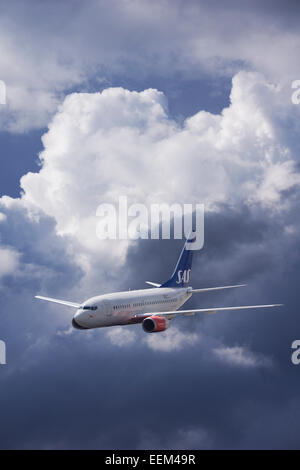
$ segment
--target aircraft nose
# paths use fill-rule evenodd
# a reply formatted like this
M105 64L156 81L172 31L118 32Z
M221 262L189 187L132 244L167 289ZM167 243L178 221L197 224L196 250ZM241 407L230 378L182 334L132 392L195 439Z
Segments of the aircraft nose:
M74 316L72 320L72 326L77 329L88 329L88 328L82 325L80 321L81 312L77 312Z

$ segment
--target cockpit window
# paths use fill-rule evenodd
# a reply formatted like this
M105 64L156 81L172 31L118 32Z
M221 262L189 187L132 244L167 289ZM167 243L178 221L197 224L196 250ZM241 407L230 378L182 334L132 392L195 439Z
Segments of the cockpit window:
M87 310L96 310L97 308L97 306L90 306L86 305L82 307L82 309Z

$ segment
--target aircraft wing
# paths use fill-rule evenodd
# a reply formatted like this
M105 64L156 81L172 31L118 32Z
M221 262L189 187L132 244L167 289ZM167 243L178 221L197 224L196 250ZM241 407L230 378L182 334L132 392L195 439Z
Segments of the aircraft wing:
M79 308L80 306L80 304L68 301L57 299L41 296L35 296L35 298L51 302L65 305L71 307L75 308Z
M144 318L148 317L152 315L162 316L171 319L179 315L190 316L194 315L195 313L199 313L212 314L218 311L235 310L249 309L258 308L266 308L282 306L284 304L271 304L269 305L258 305L242 306L228 307L206 308L201 309L181 310L173 311L159 312L155 312L135 315L135 317L140 318Z
M211 291L227 289L232 288L242 287L246 286L246 284L243 284L239 285L232 285L228 286L214 287L208 288L192 289L192 288L188 290L190 292L194 294L194 293L198 293Z
M243 287L247 285L245 284L240 284L242 285L237 285L223 286L207 288L201 288L197 289L189 288L188 291L192 293L199 293L203 292L219 290L232 288ZM161 285L161 284L150 281L145 281L145 283L151 285L155 287L160 287Z

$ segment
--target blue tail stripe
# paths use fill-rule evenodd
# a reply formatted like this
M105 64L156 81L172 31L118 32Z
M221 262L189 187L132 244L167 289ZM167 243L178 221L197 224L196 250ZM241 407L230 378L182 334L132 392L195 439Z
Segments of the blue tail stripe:
M159 287L187 287L189 283L192 264L193 252L195 250L187 249L187 243L193 243L196 239L195 235L193 238L188 238L185 243L171 278Z

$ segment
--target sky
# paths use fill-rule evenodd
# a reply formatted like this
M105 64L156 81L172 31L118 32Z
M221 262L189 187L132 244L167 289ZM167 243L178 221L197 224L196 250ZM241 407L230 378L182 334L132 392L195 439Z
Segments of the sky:
M102 0L51 2L15 0L0 6L0 77L6 88L5 104L0 104L0 339L6 343L6 364L0 365L0 449L299 449L300 413L300 368L291 362L293 340L299 339L299 287L300 105L294 104L292 82L299 79L299 3L290 1L212 2L172 0ZM99 240L96 234L98 205L104 203L117 204L120 195L127 196L129 203L200 203L205 205L205 240L203 249L195 253L191 279L194 288L246 283L244 288L198 295L188 301L186 308L273 303L284 303L283 309L237 311L175 319L165 332L145 335L140 325L85 331L71 329L73 309L40 302L33 297L38 294L80 302L93 295L122 290L145 288L145 281L164 282L171 274L183 240Z

